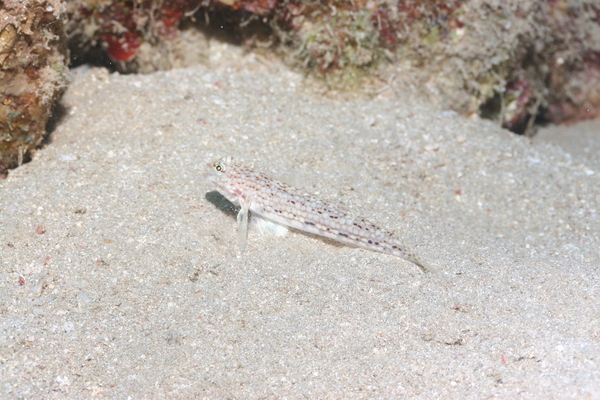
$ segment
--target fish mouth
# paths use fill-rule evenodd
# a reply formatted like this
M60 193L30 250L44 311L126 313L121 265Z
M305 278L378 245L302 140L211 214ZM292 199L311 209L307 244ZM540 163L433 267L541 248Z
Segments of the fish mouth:
M216 172L212 169L212 165L211 163L210 169L204 172L203 175L207 182L215 188L218 192L222 194L226 192L225 188L220 180L220 176L218 176Z
M203 176L207 179L215 178L213 172L209 170L203 173Z
M214 175L211 171L208 171L203 174L207 182L208 182L219 189L221 185L219 183L218 177Z
M213 164L207 162L206 167L206 168L202 175L206 180L215 186L218 187L218 178L213 168Z

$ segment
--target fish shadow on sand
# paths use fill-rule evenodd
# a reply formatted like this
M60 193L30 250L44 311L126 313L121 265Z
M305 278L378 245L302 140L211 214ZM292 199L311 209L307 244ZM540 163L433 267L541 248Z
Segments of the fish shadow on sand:
M236 218L238 212L240 208L228 200L222 195L217 191L212 191L205 194L206 200L216 206L219 210L232 217Z

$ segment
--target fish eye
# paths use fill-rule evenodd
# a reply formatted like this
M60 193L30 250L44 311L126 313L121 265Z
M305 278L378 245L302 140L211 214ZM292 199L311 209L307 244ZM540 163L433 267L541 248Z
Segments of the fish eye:
M215 170L218 172L222 172L223 170L223 168L221 164L220 163L216 163L214 166Z

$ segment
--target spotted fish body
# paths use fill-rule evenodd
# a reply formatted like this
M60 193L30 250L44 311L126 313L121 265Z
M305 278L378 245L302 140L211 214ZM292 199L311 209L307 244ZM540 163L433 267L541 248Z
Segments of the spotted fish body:
M238 225L239 243L242 251L246 241L249 211L270 221L348 244L400 257L415 264L424 270L432 271L411 252L398 242L393 233L383 230L364 218L355 215L341 207L333 205L276 180L241 163L234 161L233 157L225 157L210 165L205 176L226 199L241 207L238 217Z

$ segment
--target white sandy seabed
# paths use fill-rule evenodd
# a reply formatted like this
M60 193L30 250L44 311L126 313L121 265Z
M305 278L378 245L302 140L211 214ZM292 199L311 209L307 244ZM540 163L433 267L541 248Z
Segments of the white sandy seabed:
M278 65L241 55L238 64L184 69L141 76L110 74L101 69L79 68L63 100L67 113L53 133L53 141L0 184L0 398L281 398L564 399L600 399L600 165L567 153L557 144L515 136L488 121L465 118L404 95L339 100L323 97L303 88L303 77ZM394 232L423 259L441 272L428 275L401 259L293 232L284 237L263 237L251 231L246 253L237 254L235 210L203 180L206 163L231 154L272 176L347 207Z

